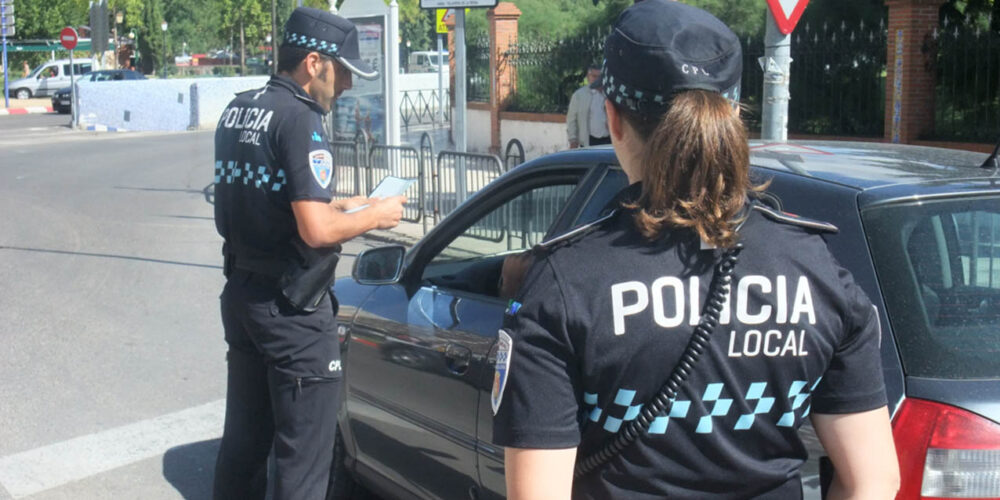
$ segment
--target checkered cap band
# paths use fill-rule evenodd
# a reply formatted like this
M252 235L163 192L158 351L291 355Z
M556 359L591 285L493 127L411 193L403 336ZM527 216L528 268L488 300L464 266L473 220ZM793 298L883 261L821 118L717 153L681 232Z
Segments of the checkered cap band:
M623 106L638 114L646 116L657 116L665 114L669 108L673 96L642 89L623 81L610 74L606 60L602 69L602 83L604 91L606 97L617 105ZM741 95L741 82L737 81L736 85L720 94L730 102L734 108L739 106Z
M304 48L311 51L316 51L334 57L339 56L339 49L338 44L322 40L302 34L291 32L286 32L284 39L284 44Z

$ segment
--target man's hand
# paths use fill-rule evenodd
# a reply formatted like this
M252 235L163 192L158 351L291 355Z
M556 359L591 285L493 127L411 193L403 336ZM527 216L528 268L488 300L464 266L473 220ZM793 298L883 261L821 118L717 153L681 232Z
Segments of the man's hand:
M340 211L346 211L371 203L370 199L364 196L355 196L347 199L331 200L330 206Z
M570 149L576 149L580 147L580 143L577 141L570 141Z
M370 206L365 211L373 211L378 229L390 229L396 227L399 223L401 219L403 210L403 204L407 202L406 196L396 196L391 198L380 199L376 198L367 200Z

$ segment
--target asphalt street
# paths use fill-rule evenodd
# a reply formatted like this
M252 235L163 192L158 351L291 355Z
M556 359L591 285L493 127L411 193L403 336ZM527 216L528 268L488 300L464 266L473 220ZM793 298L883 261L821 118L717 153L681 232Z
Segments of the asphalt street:
M212 133L98 133L70 130L67 114L0 116L0 295L0 479L0 498L61 499L98 498L209 499L212 468L221 430L225 385L225 347L218 310L218 296L224 281L221 270L221 240L214 227L211 200L206 192L213 178ZM361 239L347 244L337 274L349 274L354 254L377 243Z

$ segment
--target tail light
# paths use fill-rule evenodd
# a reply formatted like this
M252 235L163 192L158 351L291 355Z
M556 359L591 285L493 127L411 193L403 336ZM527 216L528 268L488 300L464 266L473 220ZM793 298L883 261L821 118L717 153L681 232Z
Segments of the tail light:
M899 462L902 481L897 500L939 499L1000 499L1000 425L975 414L948 405L917 399L905 399L893 420L893 433Z

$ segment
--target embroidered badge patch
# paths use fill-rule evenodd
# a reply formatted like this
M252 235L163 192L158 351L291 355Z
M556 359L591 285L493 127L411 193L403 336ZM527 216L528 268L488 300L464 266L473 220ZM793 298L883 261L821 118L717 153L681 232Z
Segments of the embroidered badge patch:
M319 185L325 189L329 187L333 176L333 158L331 153L326 150L317 150L309 152L309 162L313 176Z
M508 303L508 305L505 311L505 315L512 316L516 315L519 310L522 306L522 304L512 299Z
M491 397L491 404L494 415L496 415L500 406L508 377L512 350L512 339L506 331L501 329L498 336L498 345L495 366L495 372Z

